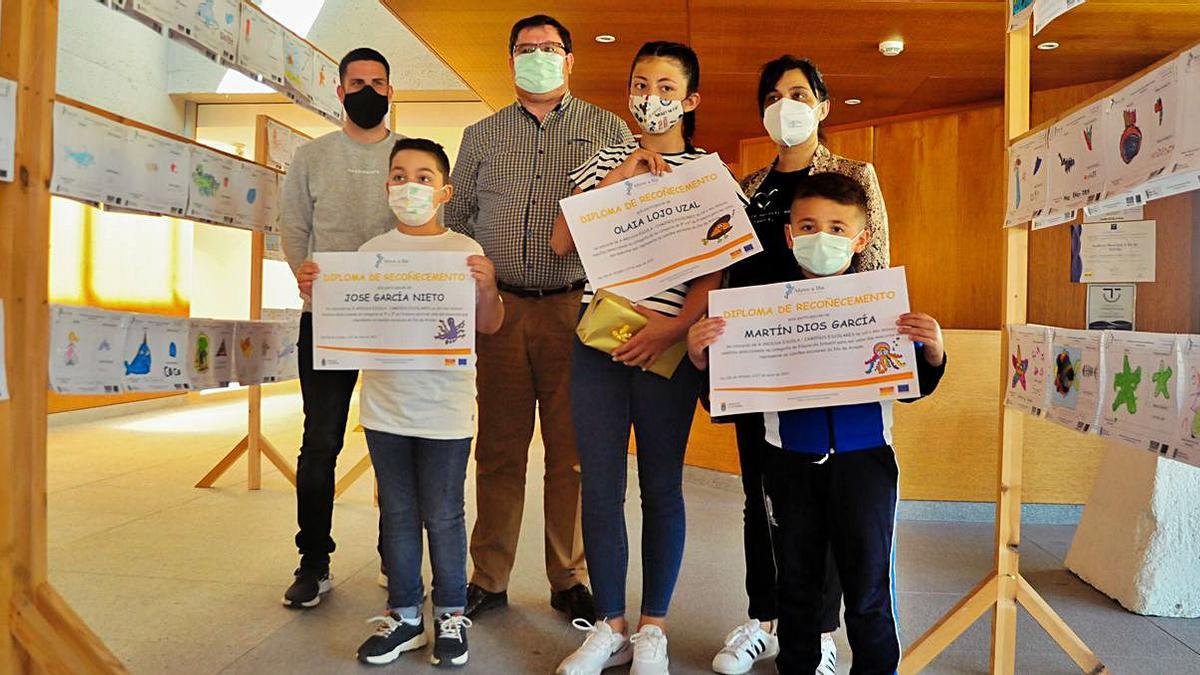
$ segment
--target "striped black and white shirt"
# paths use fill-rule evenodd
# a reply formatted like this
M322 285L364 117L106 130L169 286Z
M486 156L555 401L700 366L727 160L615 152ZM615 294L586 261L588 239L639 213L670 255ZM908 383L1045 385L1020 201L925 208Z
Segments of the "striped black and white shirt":
M541 122L517 102L466 128L451 177L455 192L444 210L445 226L476 239L494 264L499 281L518 287L534 289L560 288L584 279L585 273L577 255L557 256L549 243L560 200L570 195L572 186L567 173L593 155L599 148L628 141L633 137L624 121L613 113L568 95Z
M607 175L610 171L618 166L640 147L637 139L628 142L603 148L569 174L571 182L582 191L587 191L596 187ZM678 316L681 312L691 283L685 282L638 302L640 306L671 316ZM708 154L704 149L692 148L682 153L666 154L661 155L670 166L678 166ZM588 305L594 296L594 290L589 282L585 289L582 301L584 305Z

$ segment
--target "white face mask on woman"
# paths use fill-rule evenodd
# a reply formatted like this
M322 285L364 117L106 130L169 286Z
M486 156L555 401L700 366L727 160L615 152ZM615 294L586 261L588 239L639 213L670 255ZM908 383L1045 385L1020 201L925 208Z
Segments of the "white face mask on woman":
M410 227L420 227L432 220L438 207L434 200L435 194L445 188L445 186L436 190L432 187L412 182L388 186L388 197L389 205L401 224Z
M685 114L681 100L664 99L656 95L630 95L629 100L629 109L640 127L645 133L655 135L664 133L678 124Z
M772 140L779 145L790 147L798 145L809 139L817 129L819 122L816 109L802 102L785 98L770 105L764 110L763 124Z
M853 247L855 242L861 234L853 238L849 238L823 232L818 232L794 237L792 247L794 256L801 267L815 276L829 276L837 273L849 265L854 254Z

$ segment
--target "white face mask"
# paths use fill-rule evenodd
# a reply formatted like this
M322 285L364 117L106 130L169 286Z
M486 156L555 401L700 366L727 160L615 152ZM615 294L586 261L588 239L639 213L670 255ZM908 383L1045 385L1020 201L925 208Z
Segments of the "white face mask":
M432 220L439 206L434 201L434 195L446 186L435 191L432 187L411 182L398 185L392 185L388 187L388 198L391 209L401 223L409 227L420 227Z
M781 99L766 108L763 118L763 124L772 140L777 144L787 147L793 147L809 139L817 129L819 122L816 109L794 99Z
M816 276L827 276L836 274L849 265L854 253L853 246L858 237L848 238L823 232L794 237L792 249L797 261L803 269Z
M629 109L642 130L646 133L655 135L664 133L679 123L685 113L681 100L664 99L656 95L630 95L629 100Z

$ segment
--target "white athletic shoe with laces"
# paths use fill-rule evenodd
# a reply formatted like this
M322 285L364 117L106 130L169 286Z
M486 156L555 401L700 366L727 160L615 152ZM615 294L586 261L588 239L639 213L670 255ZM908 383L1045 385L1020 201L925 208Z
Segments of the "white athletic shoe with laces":
M608 622L602 621L593 624L583 619L575 619L572 623L574 627L588 634L581 646L561 662L556 671L557 675L597 675L607 668L627 664L633 659L633 650L627 637L621 633L614 632Z
M633 658L630 675L669 675L669 660L667 650L667 638L659 626L653 625L646 625L631 637L630 641L633 645Z
M816 675L837 675L837 648L832 633L824 633L821 638L822 642L821 647L822 657L821 661L816 670Z
M735 628L726 636L724 645L712 661L712 667L715 672L724 675L741 675L748 672L756 662L775 657L779 651L778 636L764 629L758 619L752 619Z

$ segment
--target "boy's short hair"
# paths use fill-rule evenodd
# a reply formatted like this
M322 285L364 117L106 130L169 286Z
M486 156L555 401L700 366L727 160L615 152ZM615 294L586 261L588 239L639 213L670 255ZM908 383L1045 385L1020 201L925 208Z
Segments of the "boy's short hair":
M517 39L520 32L525 29L546 26L554 27L559 34L566 54L572 53L572 40L570 31L561 23L553 17L543 14L539 14L519 19L510 30L509 49L510 55L514 51Z
M864 189L859 182L842 174L831 172L824 172L802 177L797 181L793 195L793 203L799 200L816 197L824 198L843 205L856 206L862 213L865 219L868 211L868 198Z
M389 156L389 165L398 153L404 150L415 150L425 152L431 155L435 158L438 168L443 175L444 181L448 181L450 174L450 161L442 145L434 141L423 138L404 138L395 142Z
M386 75L390 81L390 66L386 58L378 51L369 47L360 47L351 50L343 57L339 64L339 81L344 84L345 75L349 64L356 61L374 61L382 64L385 70Z

